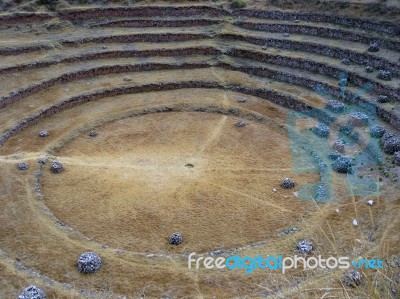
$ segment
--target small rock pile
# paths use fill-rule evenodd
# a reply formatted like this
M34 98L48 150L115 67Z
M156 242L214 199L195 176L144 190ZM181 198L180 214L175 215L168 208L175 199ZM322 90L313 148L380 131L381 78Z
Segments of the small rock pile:
M372 73L374 69L373 68L372 66L367 66L365 70L367 73Z
M368 123L369 118L366 114L359 112L352 112L354 113L350 113L349 120L348 124L352 126L359 127L363 127L367 125Z
M398 151L400 151L400 138L396 137L398 136L394 136L389 138L384 141L383 145L383 149L385 153L389 154L393 154Z
M18 169L21 170L27 170L28 168L28 164L25 162L20 162L22 163L18 163Z
M389 81L392 79L391 72L389 71L384 70L380 70L378 73L377 78L382 80Z
M295 182L289 178L285 178L282 182L281 185L283 188L288 189L293 188L295 186Z
M340 173L351 173L352 171L352 163L350 157L340 156L335 161L332 166L334 170Z
M319 137L323 138L327 138L329 136L330 130L328 126L322 123L318 123L313 129L314 134L318 136Z
M240 120L241 121L237 121L235 125L236 127L240 128L245 126L245 122Z
M39 133L39 137L47 137L49 135L47 130L41 130Z
M339 80L339 84L337 84L341 87L346 87L348 84L348 80L345 78L343 78Z
M309 254L312 253L313 249L313 247L312 243L306 240L303 240L299 241L296 247L296 250L301 253L305 254Z
M379 46L376 42L372 42L369 46L368 51L371 52L378 52L380 50L379 47Z
M370 135L375 138L381 138L385 133L385 128L381 126L377 125L373 126L370 130Z
M52 164L51 169L51 171L55 173L61 173L64 169L63 165L60 162L56 161Z
M172 245L178 245L182 243L183 241L183 237L181 233L180 232L176 232L170 235L169 239L168 243Z
M388 96L383 95L379 95L377 100L376 101L376 102L381 103L388 103L389 101L389 100Z
M18 299L46 299L46 296L44 292L39 288L35 286L31 285L25 289L24 290L18 297Z
M344 103L341 102L336 100L329 100L326 107L330 110L334 112L339 113L343 112L345 107Z
M345 58L341 60L341 63L345 65L350 65L350 60L346 58Z
M89 137L94 137L98 136L98 133L95 131L93 130L89 132Z
M350 287L355 287L360 285L362 281L361 273L353 269L348 270L343 276L342 280L341 280L344 285Z
M91 274L97 271L98 271L102 264L101 259L98 254L97 254L93 252L84 252L79 258L77 263L78 271L87 274Z
M345 143L341 140L337 140L337 142L336 140L332 146L334 150L335 149L337 152L341 153L344 153L345 149Z

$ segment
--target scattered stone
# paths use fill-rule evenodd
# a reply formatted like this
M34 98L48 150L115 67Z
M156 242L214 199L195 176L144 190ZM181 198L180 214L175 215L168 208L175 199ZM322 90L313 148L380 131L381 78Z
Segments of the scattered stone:
M288 189L293 188L295 186L295 182L292 180L288 178L286 178L282 181L281 185L283 188Z
M376 42L372 42L369 47L368 50L370 52L377 52L381 49L379 49L379 46Z
M369 118L366 114L359 112L354 112L349 114L349 120L348 124L352 126L359 127L363 127L369 124L368 123Z
M93 130L89 132L89 136L91 137L95 137L99 135L98 134L96 131Z
M358 224L359 224L357 219L354 219L352 223L354 226L358 226Z
M25 289L24 290L18 297L18 299L46 299L46 296L44 292L39 288L35 286L31 285Z
M305 254L309 254L312 253L313 249L313 247L312 243L306 240L303 240L299 241L296 247L296 250L301 253Z
M332 146L336 151L340 153L344 153L345 151L345 144L342 140L338 140L334 142Z
M294 233L300 230L299 229L299 228L295 226L284 230L277 235L280 236L286 236Z
M337 208L335 209L336 213L339 213L341 211Z
M350 63L351 63L349 59L345 58L341 60L341 63L345 65L350 65Z
M375 138L381 138L385 133L385 128L381 126L377 125L373 126L370 130L370 135Z
M245 122L240 120L241 121L237 121L235 125L235 126L241 128L239 127L244 127L245 126Z
M349 157L341 156L339 157L338 157L332 165L334 170L340 173L351 173L352 171L352 165L351 160Z
M47 130L42 130L39 132L39 136L42 137L47 137L49 135Z
M377 100L375 100L379 103L388 103L389 101L389 100L388 96L383 95L379 95Z
M400 138L399 138L396 136L395 136L388 139L384 142L383 149L385 153L389 154L393 154L398 151L400 151Z
M22 162L18 163L18 169L21 170L27 170L28 168L28 164L25 162Z
M375 201L371 199L367 201L367 204L371 206L373 206L375 203Z
M392 79L391 72L389 71L384 70L380 70L378 73L377 78L382 80L389 81Z
M103 49L107 49L107 46L103 45L102 48Z
M348 85L348 83L347 78L343 78L339 80L339 84L338 85L342 87L344 87Z
M183 237L181 233L180 232L176 232L170 235L169 239L168 243L172 245L178 245L182 243L183 241Z
M326 107L330 110L334 112L339 113L343 112L345 107L344 103L341 102L336 100L329 100Z
M283 37L287 37L286 38L290 36L289 33L285 33L284 32Z
M395 164L395 165L400 166L400 151L396 151L394 154L393 161Z
M345 273L341 280L344 285L350 287L355 287L360 285L362 281L361 273L353 269L348 270L350 271L345 272Z
M56 161L52 164L51 169L51 171L55 173L61 173L64 169L63 165L60 162Z
M367 66L365 70L366 70L367 73L372 73L374 69L373 68L372 66Z
M272 189L273 192L277 192L278 190L275 188Z
M95 272L98 271L102 264L101 259L98 254L97 254L93 252L84 252L79 258L77 263L78 271L86 274L90 274Z
M124 81L131 81L134 79L130 76L125 76L124 79Z
M246 102L246 98L239 98L238 97L237 102L241 103L245 103Z
M330 130L328 126L322 123L318 123L313 129L314 134L318 136L319 137L323 138L327 138L329 136Z

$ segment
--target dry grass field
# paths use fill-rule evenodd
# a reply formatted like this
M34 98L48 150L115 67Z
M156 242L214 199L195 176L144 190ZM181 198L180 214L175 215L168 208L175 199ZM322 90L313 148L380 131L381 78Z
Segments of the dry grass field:
M30 285L38 286L50 298L379 298L395 299L400 297L400 163L385 148L385 141L371 135L371 127L378 125L400 137L400 7L398 1L244 1L244 9L233 9L231 1L19 1L2 0L0 4L0 268L0 299L16 298ZM257 269L249 275L242 269L188 269L188 255L193 252L198 256L295 256L299 240L309 240L313 245L312 257L346 256L353 260L380 258L384 263L383 269L357 269L362 277L361 285L347 286L342 279L346 269L290 269L285 273L272 269ZM344 154L352 157L354 173L340 173L332 170L334 142L342 138L347 141ZM88 251L97 253L102 259L101 269L93 274L81 274L76 267L79 256ZM346 135L339 121L358 111L369 114L368 126L351 128L356 135ZM312 127L321 122L330 126L330 138L317 138ZM341 115L326 108L332 99L342 101L346 106ZM167 238L175 231L183 234L183 243L170 245ZM50 168L56 160L64 166L62 173L54 173ZM295 181L294 188L285 189L281 184L286 177ZM391 71L391 80L378 79L379 70ZM374 40L379 44L379 51L372 52L367 49ZM28 170L20 170L17 163L27 162ZM48 137L39 137L40 130L48 130ZM386 102L376 100L383 95L390 99ZM373 72L365 72L366 65L373 67ZM346 86L339 86L345 75ZM371 180L376 189L369 191Z

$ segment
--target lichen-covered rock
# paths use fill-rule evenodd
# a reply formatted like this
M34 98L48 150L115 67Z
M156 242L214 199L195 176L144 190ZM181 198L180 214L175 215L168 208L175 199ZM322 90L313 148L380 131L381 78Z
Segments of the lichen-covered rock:
M372 66L367 66L365 70L367 73L372 73L374 69L373 68Z
M339 157L338 157L332 165L334 170L340 173L351 173L352 171L352 163L350 158L349 157L341 156Z
M285 178L282 182L281 185L283 188L288 189L293 188L295 186L295 182L289 178Z
M350 287L355 287L361 285L362 281L361 273L353 269L348 270L350 271L345 272L341 280L344 285Z
M345 58L341 60L341 63L345 65L350 65L350 63L351 63L349 59Z
M90 274L95 272L98 271L102 264L101 259L99 255L93 252L84 252L79 258L77 263L78 271L86 274Z
M27 170L28 168L28 164L25 162L22 162L18 163L18 169L21 170Z
M379 95L377 100L375 100L379 103L388 103L389 101L389 100L388 96L383 95Z
M338 140L334 142L332 146L336 151L340 153L344 153L345 149L345 144L342 140Z
M389 154L393 154L398 151L400 151L400 138L397 137L397 135L386 140L383 145L383 149L385 153Z
M98 136L98 133L94 130L93 130L89 132L89 137L94 137Z
M47 130L43 130L39 131L39 137L47 137L49 135Z
M379 47L379 46L376 42L372 42L369 46L368 51L371 52L378 52L380 50Z
M339 113L343 112L345 107L344 103L341 102L336 100L332 100L328 101L326 108L334 112Z
M322 123L318 123L313 129L314 134L318 136L319 137L323 138L327 138L329 136L330 130L328 126Z
M370 135L375 138L381 138L385 133L385 128L381 126L377 125L373 126L370 130Z
M168 243L172 245L178 245L182 243L183 241L183 237L181 233L180 232L176 232L172 234L171 235L169 238Z
M389 81L392 79L391 72L386 70L380 70L378 73L377 78L382 80Z
M400 166L400 151L398 151L394 153L393 161L395 165L396 165Z
M24 290L18 297L18 299L46 299L46 296L44 292L39 288L35 286L31 285L25 289Z
M349 116L349 120L348 124L355 127L363 127L367 125L368 125L369 118L366 114L359 112L351 112Z
M55 173L61 173L64 169L63 165L60 162L56 161L54 162L53 163L51 167L51 171Z
M245 126L245 122L240 120L241 121L237 121L235 125L235 126L240 128Z
M301 253L305 254L309 254L312 253L313 249L313 247L312 243L306 240L303 240L299 241L296 247L296 250Z

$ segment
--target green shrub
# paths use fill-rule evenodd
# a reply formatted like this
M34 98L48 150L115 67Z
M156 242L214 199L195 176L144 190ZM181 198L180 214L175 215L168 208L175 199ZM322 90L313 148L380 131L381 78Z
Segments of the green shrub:
M232 8L244 8L247 4L245 0L232 0L231 5Z

